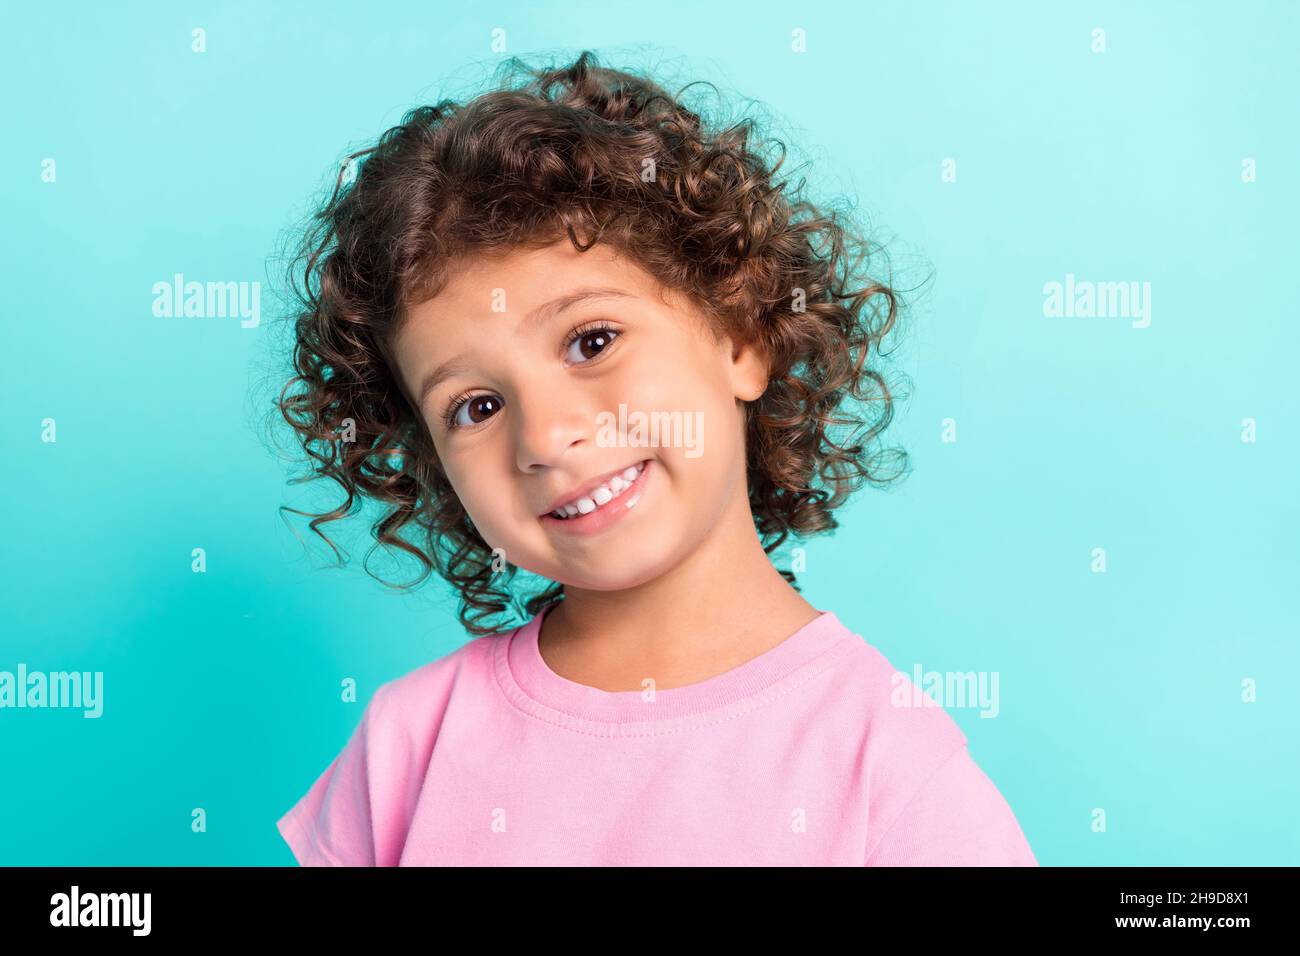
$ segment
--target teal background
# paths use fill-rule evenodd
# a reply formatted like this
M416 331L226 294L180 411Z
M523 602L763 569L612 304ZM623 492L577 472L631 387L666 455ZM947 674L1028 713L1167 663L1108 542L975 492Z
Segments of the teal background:
M900 668L999 672L1000 716L951 708L976 757L1009 801L1042 864L1300 864L1300 705L1297 693L1297 351L1297 8L1293 3L887 3L822 5L658 3L619 11L604 4L251 4L19 5L0 39L0 79L8 93L0 181L5 216L4 529L0 669L104 671L104 717L57 710L0 711L0 864L292 864L275 824L343 747L375 687L462 644L451 593L438 582L414 594L392 594L363 572L367 523L351 522L352 562L340 571L279 518L277 506L335 500L285 483L291 472L257 430L277 368L275 254L343 157L443 90L459 96L498 61L490 31L505 29L509 54L571 56L591 48L613 66L666 65L674 79L701 78L766 105L809 159L814 198L853 193L905 278L933 273L894 356L913 384L888 436L910 452L913 475L891 492L862 491L834 536L808 541L804 594L874 643ZM151 286L179 272L195 280L263 281L262 326L243 330L234 319L155 319ZM1135 330L1126 319L1044 318L1042 285L1065 277L1152 282L1152 326ZM792 28L807 30L808 53L789 52ZM193 547L207 548L207 574L190 572ZM192 27L207 29L207 53L190 52ZM339 701L343 678L356 678L360 701ZM40 441L43 418L57 419L58 443ZM1106 548L1107 573L1091 573L1092 548ZM1257 159L1258 181L1241 182L1242 158ZM207 833L191 833L192 808L206 809ZM41 182L43 158L57 159L57 183ZM1245 677L1258 681L1258 702L1240 701ZM1107 52L1089 51L1096 26L1106 28ZM1257 443L1240 440L1245 417L1257 420ZM944 158L957 160L957 182L940 181ZM940 441L945 418L957 421L958 442ZM1095 807L1107 810L1107 832L1091 832Z

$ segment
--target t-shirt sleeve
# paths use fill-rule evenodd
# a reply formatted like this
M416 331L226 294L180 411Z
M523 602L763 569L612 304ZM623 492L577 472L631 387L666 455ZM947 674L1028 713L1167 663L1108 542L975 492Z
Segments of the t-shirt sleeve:
M1013 812L1001 793L971 756L965 742L937 767L867 850L867 866L1039 866Z
M346 745L305 794L277 823L277 827L301 866L376 866L376 854L370 792L370 774L374 760L371 729L381 689L376 693Z

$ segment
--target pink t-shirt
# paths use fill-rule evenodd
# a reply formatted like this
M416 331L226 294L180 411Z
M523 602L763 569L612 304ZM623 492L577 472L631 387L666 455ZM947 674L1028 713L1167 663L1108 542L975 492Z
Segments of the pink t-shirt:
M366 866L729 865L1038 865L1007 801L968 753L966 736L941 707L891 704L914 686L884 656L827 610L774 648L720 675L691 685L655 691L606 692L562 678L545 664L537 645L542 613L518 628L472 639L459 649L378 687L347 745L277 826L301 864Z

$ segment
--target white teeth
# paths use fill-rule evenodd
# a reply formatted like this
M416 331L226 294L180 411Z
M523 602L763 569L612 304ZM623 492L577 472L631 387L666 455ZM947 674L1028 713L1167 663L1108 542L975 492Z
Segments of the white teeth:
M604 484L594 489L591 493L563 506L551 514L558 518L566 518L581 514L587 514L617 497L630 486L644 468L644 462L634 466L630 466Z

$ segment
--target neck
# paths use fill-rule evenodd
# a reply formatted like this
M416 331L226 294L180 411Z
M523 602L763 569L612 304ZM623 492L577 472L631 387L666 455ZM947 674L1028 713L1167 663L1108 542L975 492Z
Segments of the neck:
M697 682L724 672L772 648L819 615L817 611L780 575L764 552L745 499L736 514L702 537L698 548L666 572L638 586L617 591L592 591L566 587L565 598L544 617L538 648L548 666L562 677L607 691L641 690L644 678L652 676L660 690Z

